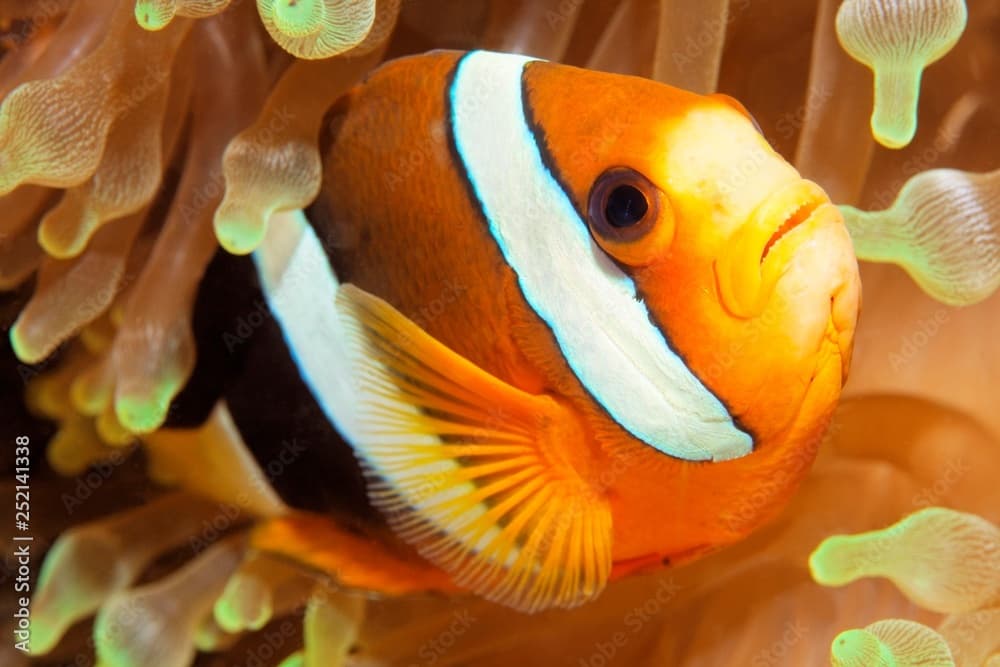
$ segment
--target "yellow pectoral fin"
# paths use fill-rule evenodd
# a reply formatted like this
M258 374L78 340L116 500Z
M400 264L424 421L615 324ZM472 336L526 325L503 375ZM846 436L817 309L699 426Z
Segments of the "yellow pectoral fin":
M607 500L577 472L586 457L584 437L574 414L549 397L527 394L497 379L441 344L381 299L350 285L340 287L337 300L358 382L359 405L353 445L366 468L372 502L383 511L398 534L463 586L489 599L523 611L575 606L593 598L603 589L611 569L611 516Z

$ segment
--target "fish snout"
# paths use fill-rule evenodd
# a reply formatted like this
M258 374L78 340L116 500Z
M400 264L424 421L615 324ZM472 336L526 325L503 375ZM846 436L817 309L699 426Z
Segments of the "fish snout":
M722 303L726 310L737 317L750 318L759 315L765 307L778 281L794 254L795 248L808 238L811 230L832 218L839 219L840 213L820 187L811 181L800 179L780 188L762 201L751 213L747 222L732 235L715 263L715 275Z

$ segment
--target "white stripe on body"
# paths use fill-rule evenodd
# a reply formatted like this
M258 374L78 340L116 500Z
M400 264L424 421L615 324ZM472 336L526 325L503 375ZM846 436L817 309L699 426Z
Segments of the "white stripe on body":
M417 415L420 411L400 395L374 394L372 386L355 380L356 365L335 303L339 283L319 240L300 210L270 224L265 240L253 255L265 298L281 329L283 337L301 377L330 422L373 472L392 485L403 500L452 534L460 534L460 528L485 513L489 507L481 503L461 517L450 517L431 509L458 495L475 493L477 487L472 482L440 489L429 483L458 468L458 463L449 458L408 466L403 470L393 462L394 445L438 447L443 443L437 436L408 433L389 435L374 414L388 406L394 411ZM495 526L476 543L467 545L472 550L494 538L499 531ZM509 558L516 558L518 549Z
M568 364L585 388L626 431L665 454L682 459L718 461L740 457L752 451L752 438L737 427L725 406L687 367L651 321L645 304L637 300L634 282L609 259L594 242L568 196L546 166L523 110L522 74L529 57L475 51L462 59L450 92L452 128L455 145L492 234L517 277L524 298L552 332Z

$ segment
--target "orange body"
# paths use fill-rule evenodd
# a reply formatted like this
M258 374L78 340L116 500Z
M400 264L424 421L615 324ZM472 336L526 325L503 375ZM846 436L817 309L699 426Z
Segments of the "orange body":
M770 299L756 316L734 315L719 294L717 262L731 247L733 237L771 190L800 179L728 101L716 96L702 97L645 80L593 72L545 63L530 63L525 74L525 97L565 184L583 216L592 183L607 168L624 164L646 175L669 199L675 221L672 241L659 258L630 272L655 318L691 371L725 403L738 423L754 436L754 452L741 458L717 462L692 462L669 457L636 440L598 406L569 368L549 330L520 295L515 273L492 241L449 142L446 90L460 54L444 52L387 63L348 97L333 120L326 154L325 187L315 209L338 277L384 299L442 343L492 375L528 393L548 395L578 414L583 438L565 443L566 455L610 505L613 525L612 556L616 575L659 561L678 562L741 538L782 507L808 469L845 380L858 304L857 271L845 228L829 203L800 240L773 247L784 265ZM547 262L545 248L539 248L537 262Z

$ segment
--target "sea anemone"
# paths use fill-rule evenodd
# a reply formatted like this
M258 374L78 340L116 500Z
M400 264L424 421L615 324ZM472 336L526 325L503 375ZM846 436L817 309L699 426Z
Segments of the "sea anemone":
M0 197L0 310L10 334L2 368L12 456L3 458L5 499L31 479L33 559L23 574L13 554L0 607L15 636L22 590L31 593L31 659L8 641L0 648L2 664L221 665L563 664L567 665L1000 664L1000 413L997 409L1000 248L1000 0L768 0L133 0L16 0L0 3ZM198 286L217 252L250 253L271 226L314 201L321 190L327 113L340 97L384 60L436 48L480 48L524 53L589 68L644 76L699 92L722 91L744 102L773 146L841 205L861 260L865 297L850 383L813 471L786 512L751 538L694 564L621 580L583 608L528 616L464 595L421 594L438 573L401 555L407 573L391 598L365 595L383 556L372 551L372 572L330 581L339 542L365 549L365 536L335 531L303 516L297 525L271 521L290 512L245 454L228 446L226 415L217 413L197 432L162 428L196 366L192 311ZM316 557L304 566L257 547L305 540ZM400 174L420 167L400 154Z

